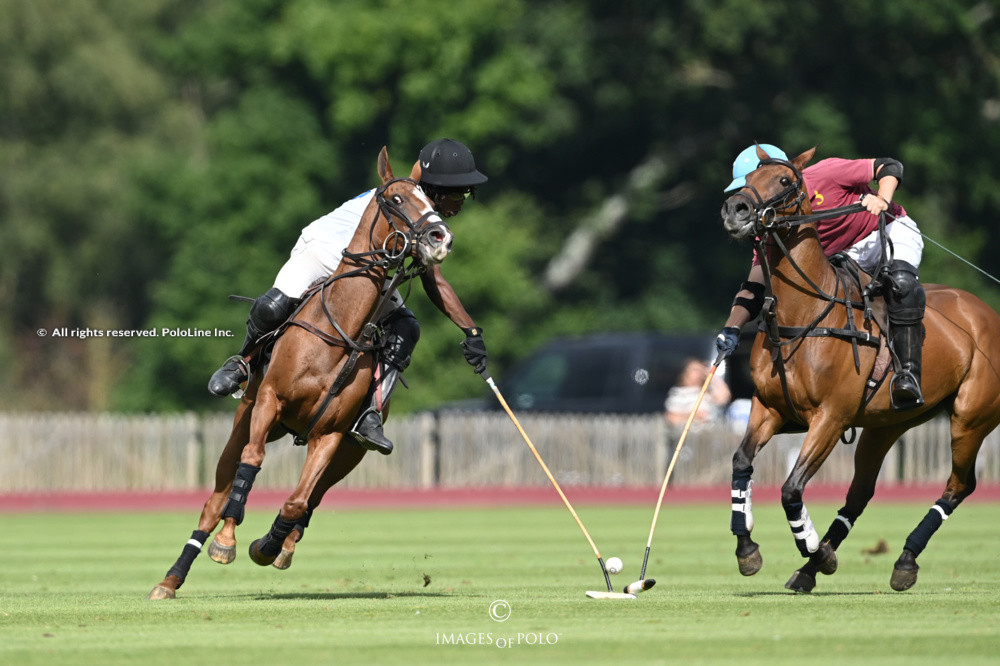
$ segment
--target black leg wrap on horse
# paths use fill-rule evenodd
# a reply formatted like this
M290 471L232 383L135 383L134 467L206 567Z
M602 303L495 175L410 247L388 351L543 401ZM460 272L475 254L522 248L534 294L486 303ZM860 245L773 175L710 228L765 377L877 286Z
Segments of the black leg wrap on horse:
M296 523L294 529L299 531L300 535L303 535L305 530L309 525L314 510L313 507L309 507L305 513Z
M167 573L167 576L175 576L183 582L193 562L200 553L205 541L209 538L209 533L201 530L195 530L192 534L190 539L185 545L179 558Z
M730 529L732 534L739 536L750 536L752 526L747 524L747 512L750 508L751 498L750 492L753 467L751 466L744 470L734 471L732 479L732 505Z
M827 532L823 537L823 541L827 541L834 550L837 550L842 542L848 535L853 526L854 521L846 512L846 508L843 508L838 511L838 515L834 520Z
M274 521L270 530L266 536L262 539L258 545L260 553L269 557L278 556L285 538L295 529L297 522L284 520L279 513Z
M221 514L221 518L235 518L237 526L241 524L244 518L246 501L256 475L260 471L260 467L241 462L238 467L228 501Z
M920 554L927 545L931 537L952 512L954 508L946 501L941 499L934 504L914 531L906 539L904 548L911 551L916 555Z

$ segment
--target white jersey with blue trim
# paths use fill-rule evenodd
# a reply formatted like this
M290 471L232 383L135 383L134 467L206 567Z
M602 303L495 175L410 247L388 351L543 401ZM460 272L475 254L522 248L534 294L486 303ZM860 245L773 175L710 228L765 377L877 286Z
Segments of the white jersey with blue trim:
M314 241L335 246L331 251L335 251L338 256L349 244L360 223L361 219L375 192L374 188L358 195L327 214L315 220L304 228L301 233L301 239L307 242Z
M314 281L331 276L340 264L344 251L350 243L359 226L365 210L374 196L375 189L371 189L346 202L331 212L315 220L304 228L288 259L276 276L273 286L289 296L299 298ZM404 302L396 289L391 296L394 307L400 307Z

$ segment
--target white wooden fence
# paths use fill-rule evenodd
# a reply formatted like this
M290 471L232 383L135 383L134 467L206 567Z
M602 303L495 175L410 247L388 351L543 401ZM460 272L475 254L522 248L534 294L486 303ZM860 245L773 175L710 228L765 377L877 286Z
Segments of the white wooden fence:
M58 491L190 490L211 487L216 462L230 430L232 415L140 415L73 413L0 413L0 493ZM548 485L548 480L508 417L502 413L447 412L418 414L390 420L385 429L397 448L391 456L369 455L340 485L358 488L409 488ZM562 485L624 486L660 486L679 433L667 427L661 416L524 415L518 417L551 471ZM882 469L882 484L946 482L951 466L947 420L936 419L907 433L891 451ZM726 485L730 482L731 457L742 436L727 426L690 431L670 482L677 485ZM268 445L266 461L254 487L289 489L297 482L305 452L287 437ZM780 485L805 435L782 435L774 438L754 461L756 483ZM816 481L839 483L850 481L854 446L839 444L817 476ZM977 462L977 475L981 482L1000 482L1000 432L993 432L984 443Z

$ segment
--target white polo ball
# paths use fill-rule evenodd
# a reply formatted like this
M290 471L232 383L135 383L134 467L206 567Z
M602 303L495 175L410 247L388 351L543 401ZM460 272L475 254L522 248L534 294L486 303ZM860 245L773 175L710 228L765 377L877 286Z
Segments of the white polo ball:
M606 562L606 566L609 573L613 574L617 574L621 572L623 568L623 563L621 559L617 557L610 557Z

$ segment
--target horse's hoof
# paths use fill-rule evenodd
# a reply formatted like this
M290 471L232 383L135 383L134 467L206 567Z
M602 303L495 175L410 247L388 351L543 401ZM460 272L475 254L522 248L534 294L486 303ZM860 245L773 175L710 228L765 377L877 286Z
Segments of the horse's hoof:
M916 561L916 555L911 551L904 548L900 556L895 563L893 572L890 581L891 588L896 591L904 591L909 589L916 583L919 566Z
M158 585L145 597L150 600L168 599L172 599L176 598L176 590L160 585Z
M288 569L291 565L294 551L283 548L272 564L275 568L282 570Z
M208 554L211 559L221 564L228 564L234 561L236 557L236 546L223 546L213 539L208 548Z
M905 591L911 588L917 581L917 570L904 570L894 569L890 581L891 588L895 591Z
M919 567L914 562L912 568L905 566L902 569L899 562L897 562L890 579L890 586L895 591L904 591L910 589L917 581L917 577Z
M762 567L762 557L758 546L754 544L752 551L745 555L741 555L737 553L738 564L740 573L745 576L750 576L756 574Z
M813 556L813 560L819 572L825 575L831 575L836 572L838 565L838 557L836 551L831 548L828 542L822 542L819 549Z
M814 589L816 582L815 577L806 573L801 570L796 570L790 579L785 583L785 588L797 592L809 593Z
M260 551L260 545L264 538L254 540L250 545L249 550L249 556L253 562L261 566L271 565L276 560L276 555L266 555Z

